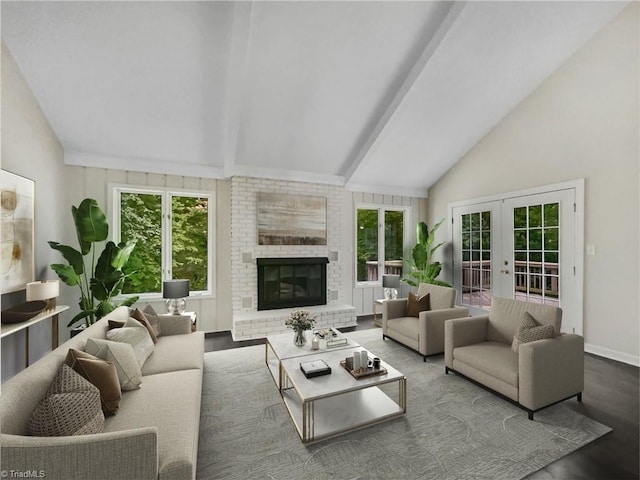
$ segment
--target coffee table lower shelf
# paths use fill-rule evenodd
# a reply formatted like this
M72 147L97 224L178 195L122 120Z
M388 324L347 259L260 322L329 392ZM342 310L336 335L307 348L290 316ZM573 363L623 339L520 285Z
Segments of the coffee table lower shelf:
M301 402L293 388L282 390L282 397L301 440L305 443L311 443L386 421L404 415L406 411L406 386L404 378L400 383L400 405L377 387L371 387L311 401Z

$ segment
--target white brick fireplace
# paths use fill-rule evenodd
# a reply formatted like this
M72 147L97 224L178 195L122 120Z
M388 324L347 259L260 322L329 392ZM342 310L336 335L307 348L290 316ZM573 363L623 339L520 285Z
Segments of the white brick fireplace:
M232 274L233 336L234 340L261 338L271 333L287 332L284 321L293 309L257 311L257 258L294 257L327 257L329 261L326 272L327 288L327 306L303 307L317 315L316 320L318 327L356 325L356 308L345 303L344 269L350 266L347 246L343 245L342 232L345 212L343 206L344 189L338 186L246 177L233 177L231 184L232 216ZM257 202L258 192L266 192L322 196L327 197L327 245L295 245L257 245Z

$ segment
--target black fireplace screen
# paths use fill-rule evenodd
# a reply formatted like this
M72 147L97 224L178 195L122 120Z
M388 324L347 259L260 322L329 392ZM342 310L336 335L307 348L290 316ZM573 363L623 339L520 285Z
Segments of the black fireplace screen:
M263 310L320 305L326 305L326 265L329 260L325 257L307 257L303 258L257 258L258 274L258 310Z

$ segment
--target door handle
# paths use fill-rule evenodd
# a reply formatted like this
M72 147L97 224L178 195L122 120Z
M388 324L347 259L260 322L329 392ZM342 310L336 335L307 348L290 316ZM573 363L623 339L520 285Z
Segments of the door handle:
M509 270L505 269L506 270L502 270L499 272L506 274L510 273L509 272Z

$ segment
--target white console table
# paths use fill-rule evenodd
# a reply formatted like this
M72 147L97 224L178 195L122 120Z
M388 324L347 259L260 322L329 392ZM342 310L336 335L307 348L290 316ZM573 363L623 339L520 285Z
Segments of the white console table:
M8 324L2 324L1 329L0 338L3 338L25 329L25 367L29 367L29 327L50 318L52 323L52 350L58 347L58 324L59 314L69 309L69 307L64 305L60 305L51 310L43 312L34 317L24 322Z

